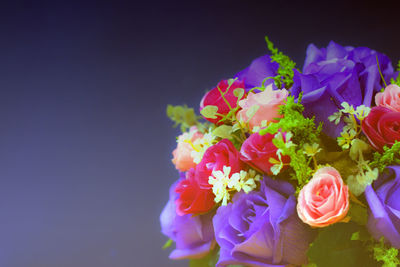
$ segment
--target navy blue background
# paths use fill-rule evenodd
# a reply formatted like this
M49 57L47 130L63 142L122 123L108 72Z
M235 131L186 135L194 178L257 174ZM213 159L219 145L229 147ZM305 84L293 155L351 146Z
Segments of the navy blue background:
M263 38L266 33L278 47L301 65L304 60L307 44L313 42L319 46L326 46L331 39L343 45L368 46L385 53L395 62L400 59L399 21L393 4L380 2L380 6L357 3L308 4L283 1L240 1L233 0L212 2L170 1L121 2L19 1L0 3L0 267L75 267L186 266L186 262L175 262L168 260L168 251L162 251L161 247L168 238L161 235L158 217L168 198L168 188L177 178L177 173L170 161L177 131L165 116L166 104L187 104L196 108L205 90L212 88L219 80L228 78L249 64L251 60L267 52Z

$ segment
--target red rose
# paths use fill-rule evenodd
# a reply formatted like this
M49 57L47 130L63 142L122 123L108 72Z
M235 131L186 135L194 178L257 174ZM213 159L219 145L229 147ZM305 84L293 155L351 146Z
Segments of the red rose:
M178 215L182 216L186 214L198 214L205 213L212 209L215 204L214 199L214 195L211 189L207 188L201 188L199 184L198 178L196 175L195 169L191 168L186 174L186 179L180 181L175 188L175 192L179 194L179 197L175 201L176 207L176 211Z
M400 112L396 112L384 107L378 106L372 108L368 116L363 120L362 125L362 130L369 140L372 146L377 150L381 152L383 151L383 146L391 147L395 141L400 141Z
M279 160L279 159L276 153L278 149L273 143L274 135L268 133L264 135L260 135L259 133L254 133L247 139L246 139L242 145L240 153L241 155L241 160L254 167L262 171L267 174L272 174L271 170L270 170L273 165L270 161L270 158L275 158L273 159ZM283 163L287 163L291 160L289 156L282 156L281 158Z
M223 80L218 83L217 87L214 88L205 94L200 104L200 110L209 105L216 106L218 109L217 113L225 115L229 113L230 109L226 102L222 97L221 92L217 89L219 88L223 93L227 93L223 96L229 104L232 109L236 108L238 99L233 93L235 89L240 88L244 88L245 86L243 81L236 80L232 83L230 88L227 80ZM218 114L216 119L207 118L205 119L211 122L217 124L223 118L220 116ZM244 95L240 98L240 99L244 99Z
M240 159L240 155L238 150L234 146L231 141L227 139L223 139L216 144L208 148L204 154L201 162L197 165L196 170L196 174L200 177L204 179L202 183L205 186L211 188L211 185L208 184L208 179L211 175L213 171L223 170L223 166L227 166L231 167L231 174L236 173L241 171L239 170L244 170L245 166Z
M212 187L208 182L209 178L214 170L223 170L223 166L227 166L231 167L231 173L235 173L245 169L245 166L240 159L240 154L229 139L224 139L216 144L208 148L204 154L201 162L195 168L187 172L186 179L181 181L176 187L175 191L180 194L178 199L176 200L177 212L179 215L190 214L198 214L205 213L211 210L215 204L214 200L215 196L212 191Z

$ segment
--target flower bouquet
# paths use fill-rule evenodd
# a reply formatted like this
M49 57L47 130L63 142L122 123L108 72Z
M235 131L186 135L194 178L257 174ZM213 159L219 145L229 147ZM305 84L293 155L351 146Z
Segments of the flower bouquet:
M190 259L191 266L400 266L398 251L400 243L400 79L387 56L365 47L344 47L332 42L324 49L309 44L303 70L298 70L292 60L281 52L266 38L270 54L256 59L246 68L229 79L219 82L216 87L206 93L200 103L200 116L186 106L168 106L167 114L181 129L172 161L179 173L179 178L170 188L169 200L160 217L163 234L170 238L163 247L175 246L170 255L170 259Z

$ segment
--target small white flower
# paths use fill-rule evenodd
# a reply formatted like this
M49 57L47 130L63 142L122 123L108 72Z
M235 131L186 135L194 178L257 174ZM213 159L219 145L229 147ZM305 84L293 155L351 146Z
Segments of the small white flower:
M371 110L371 108L369 107L364 106L366 105L361 105L357 107L356 112L356 116L359 120L363 120L364 118L368 116Z
M314 143L311 145L307 143L308 144L304 144L303 149L304 149L303 153L306 154L306 155L311 157L315 155L322 150L321 149L320 147L319 149L319 144L315 143Z
M230 199L230 195L228 190L227 189L230 178L231 167L224 166L223 168L223 172L218 170L219 171L213 171L211 176L209 176L209 184L213 186L212 189L215 196L214 202L218 203L222 201L223 206L227 205L227 201Z
M205 152L209 147L213 145L213 143L215 140L215 136L210 133L206 133L202 138L199 138L194 141L192 145L193 147L191 154L194 163L199 164L201 161Z

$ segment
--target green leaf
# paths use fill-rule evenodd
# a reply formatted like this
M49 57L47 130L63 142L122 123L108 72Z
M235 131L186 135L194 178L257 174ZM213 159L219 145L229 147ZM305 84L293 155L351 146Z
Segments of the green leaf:
M373 260L365 247L363 242L358 240L352 240L355 232L359 232L366 231L365 228L351 222L347 223L337 223L328 227L322 228L319 230L319 234L309 249L307 254L310 261L314 263L319 267L336 267L338 266L343 267L364 266L362 267L376 266Z
M239 99L241 99L243 96L245 92L243 88L236 88L233 92L234 96L235 96Z
M173 240L171 239L169 239L163 246L162 248L163 250L168 248L173 244Z
M228 140L231 136L232 128L232 126L225 125L221 125L212 131L212 134L218 137L224 138L228 138Z
M354 232L351 237L351 240L360 240L360 232Z
M218 108L217 106L209 105L207 106L206 106L199 112L206 118L215 119L217 118L216 113L218 112Z
M188 108L185 104L184 106L176 105L178 106L168 105L166 111L167 116L173 121L175 122L175 127L179 125L181 126L181 131L184 132L190 127L195 125L200 126L201 124L197 121L197 117L193 109L194 108Z

